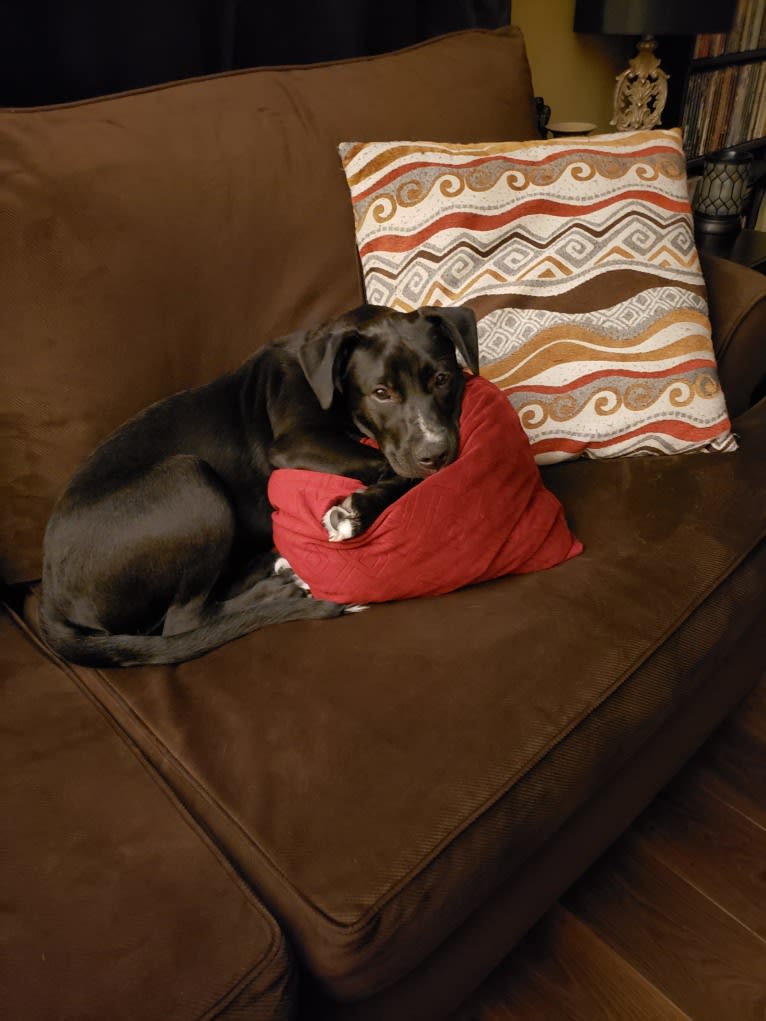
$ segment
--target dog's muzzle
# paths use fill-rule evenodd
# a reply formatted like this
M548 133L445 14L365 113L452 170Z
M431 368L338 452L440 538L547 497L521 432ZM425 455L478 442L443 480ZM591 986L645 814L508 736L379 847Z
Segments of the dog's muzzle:
M419 415L413 425L405 442L399 445L384 445L383 451L394 471L399 475L406 478L425 478L433 474L454 460L458 452L459 439L457 429L427 424Z

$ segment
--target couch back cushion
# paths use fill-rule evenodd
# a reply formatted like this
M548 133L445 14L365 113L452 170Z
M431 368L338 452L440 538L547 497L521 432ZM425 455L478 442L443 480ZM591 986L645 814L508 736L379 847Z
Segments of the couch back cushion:
M167 394L203 382L239 364L254 349L276 336L328 319L363 301L357 263L353 219L336 145L345 138L428 137L470 141L535 136L536 125L531 81L521 36L513 27L494 32L466 31L383 56L305 67L254 70L175 84L77 104L0 112L0 329L7 365L0 381L4 457L0 470L0 576L9 583L39 577L43 528L54 501L79 463L100 440L136 411Z

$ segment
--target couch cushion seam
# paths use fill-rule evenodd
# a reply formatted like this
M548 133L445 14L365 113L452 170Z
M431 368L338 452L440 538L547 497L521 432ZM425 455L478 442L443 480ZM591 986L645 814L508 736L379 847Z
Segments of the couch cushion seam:
M180 800L178 795L167 782L148 761L133 739L79 676L77 670L70 664L56 656L13 609L3 602L3 608L28 641L56 668L70 680L84 696L139 765L143 772L173 808L176 816L203 846L249 906L265 923L270 936L269 945L257 962L250 969L270 961L273 947L280 948L284 943L284 934L276 921L260 902L257 894L244 881L198 821Z
M393 886L371 905L355 921L344 922L321 909L312 899L292 883L271 857L232 814L200 781L189 769L157 736L153 730L122 696L102 671L95 671L113 694L134 717L158 747L165 752L197 791L237 829L271 872L279 877L301 902L319 917L328 922L337 935L343 937L363 931L387 905L439 857L458 835L468 829L505 796L512 787L563 741L589 716L594 712L640 668L736 569L760 544L766 536L766 529L762 529L754 538L748 549L734 556L707 586L691 599L651 645L636 656L615 681L598 694L594 700L575 717L565 729L560 731L505 782L502 787L486 798L478 808L456 826Z
M284 885L290 888L298 899L302 900L309 909L333 925L345 930L344 925L325 913L298 889L232 813L209 790L179 756L174 753L149 724L124 697L120 691L101 669L91 668L98 676L111 695L135 721L160 754L167 758L198 793L215 809L244 837L245 841L257 854L267 869L280 878ZM203 823L190 809L183 805L184 809L189 812L197 825L202 827ZM170 788L176 797L181 797L171 785L170 781L160 777ZM255 893L260 898L262 894L260 889L256 888Z
M293 968L286 942L280 926L276 926L279 930L281 939L272 941L263 958L256 962L231 983L227 991L222 994L215 1002L206 1008L202 1014L198 1015L197 1021L213 1021L220 1016L221 1011L226 1009L246 988L249 983L257 981L259 977L266 973L271 964L279 960L280 953L284 947L287 957L284 975L288 978Z
M436 860L458 835L469 828L505 796L516 783L535 768L541 760L553 751L587 718L603 704L656 652L661 648L683 622L697 610L722 582L732 575L739 565L756 550L766 536L765 529L748 550L735 558L730 564L702 594L687 604L686 610L675 618L675 623L667 628L651 647L636 657L615 682L601 692L592 703L577 716L566 729L561 731L520 769L513 776L502 788L486 799L483 805L456 827L393 888L367 909L360 919L351 924L349 932L364 927L383 908L425 869Z

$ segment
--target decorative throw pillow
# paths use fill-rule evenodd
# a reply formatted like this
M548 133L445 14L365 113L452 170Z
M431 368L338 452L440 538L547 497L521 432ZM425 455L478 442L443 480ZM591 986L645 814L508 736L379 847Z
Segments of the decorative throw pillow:
M460 587L513 573L527 573L552 567L580 553L583 545L570 533L560 501L545 487L516 413L495 387L477 376L467 381L461 412L459 455L454 462L424 480L389 506L365 533L346 542L330 543L321 521L327 509L361 487L358 480L298 469L279 469L271 475L269 483L275 546L317 597L343 603L366 603L447 593Z
M447 144L426 142L346 143L340 149L354 207L357 238L368 301L408 311L422 305L470 304L478 316L482 374L502 388L517 411L539 463L553 462L581 455L592 457L736 448L718 378L710 333L705 286L695 246L680 131L654 131L516 143Z

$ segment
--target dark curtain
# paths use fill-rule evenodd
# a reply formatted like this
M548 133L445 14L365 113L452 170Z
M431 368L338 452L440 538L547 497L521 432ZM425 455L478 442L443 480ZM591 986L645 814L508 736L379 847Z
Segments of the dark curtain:
M215 71L218 62L215 51L216 25L210 0L51 0L0 0L0 106L29 105L69 101Z
M495 28L509 22L510 3L506 0L363 0L307 0L282 6L278 4L265 4L256 0L241 0L236 5L237 31L232 54L233 67L298 63L305 63L381 53L412 44L441 34L466 28Z
M70 101L235 68L265 65L305 63L381 53L462 28L494 28L510 22L509 0L245 0L0 0L0 106L20 106Z

